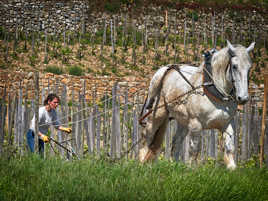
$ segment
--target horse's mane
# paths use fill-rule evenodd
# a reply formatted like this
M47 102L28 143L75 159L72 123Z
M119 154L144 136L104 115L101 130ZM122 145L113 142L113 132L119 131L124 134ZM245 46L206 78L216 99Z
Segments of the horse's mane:
M224 88L227 86L226 72L230 59L230 55L228 52L228 47L226 47L213 54L211 61L212 71L212 76L215 83L216 88L220 87L221 88L226 91L229 91L228 88Z

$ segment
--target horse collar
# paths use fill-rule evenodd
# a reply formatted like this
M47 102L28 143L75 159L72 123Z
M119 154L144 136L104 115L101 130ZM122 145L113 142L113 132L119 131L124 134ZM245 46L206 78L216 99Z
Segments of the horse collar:
M204 53L205 60L205 64L203 72L203 85L204 93L209 97L215 101L218 102L223 102L230 101L230 97L227 96L220 91L218 89L215 85L215 84L212 77L212 70L211 61L213 54L217 51L213 50L212 51L208 51ZM234 90L232 90L230 96L233 96ZM229 65L231 65L231 61L230 60ZM233 78L232 79L233 81Z

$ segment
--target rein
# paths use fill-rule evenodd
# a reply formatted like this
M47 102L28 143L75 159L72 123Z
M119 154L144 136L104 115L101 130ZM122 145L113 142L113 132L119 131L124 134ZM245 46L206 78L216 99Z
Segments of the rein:
M190 90L184 93L179 96L178 96L174 99L168 103L165 103L156 107L153 109L151 109L142 116L140 117L139 122L140 125L143 126L145 125L145 122L142 121L153 112L153 111L163 107L174 102L178 101L178 99L182 98L187 95L192 94L198 94L198 92L196 92L196 90L203 87L203 83L202 85L200 85L196 87L194 87ZM185 102L183 101L177 103L182 104Z

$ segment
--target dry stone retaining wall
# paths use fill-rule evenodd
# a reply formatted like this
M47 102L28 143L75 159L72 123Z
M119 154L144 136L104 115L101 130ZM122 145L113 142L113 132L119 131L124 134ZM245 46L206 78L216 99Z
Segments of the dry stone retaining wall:
M193 27L198 33L202 33L206 30L210 36L213 29L218 36L224 27L225 31L234 32L242 37L249 34L255 39L267 37L267 32L268 28L267 21L267 16L256 12L248 11L225 11L221 13L216 13L213 17L211 13L201 12L185 8L180 10L172 9L165 10L160 7L151 7L146 9L142 9L130 18L131 13L127 12L127 9L119 10L117 14L111 14L104 12L97 12L90 8L87 1L41 1L19 0L0 1L0 26L4 27L8 30L13 31L17 30L30 31L45 31L51 34L62 33L65 31L86 31L95 32L103 27L103 20L106 19L106 24L110 23L111 18L118 25L123 25L127 14L127 23L131 26L135 25L139 29L144 28L146 20L148 34L154 34L157 29L164 27L167 21L171 26L171 32L181 33L184 29L186 20L187 29L188 33Z
M101 100L107 91L107 94L111 95L112 88L117 81L119 88L118 93L124 94L124 92L127 88L130 98L136 94L145 94L148 83L144 80L137 77L131 76L121 78L110 76L99 76L97 77L88 75L79 77L70 75L55 75L51 73L39 73L39 82L40 96L42 93L42 88L46 94L47 93L52 91L55 92L57 91L59 95L61 94L64 86L66 86L68 98L69 100L72 99L72 92L74 95L76 100L78 100L78 95L85 93L85 99L88 101L92 101L95 90L97 98L96 96L97 101ZM23 90L23 94L26 95L26 90L29 99L32 99L34 96L34 72L13 72L12 74L7 71L1 70L0 73L0 94L2 98L4 95L4 89L6 88L8 94L15 95L21 87Z
M56 92L61 95L64 86L66 86L67 92L67 99L71 100L73 95L75 100L79 100L79 94L85 93L85 98L87 102L92 102L95 91L96 93L96 101L101 101L105 94L106 93L111 96L113 86L118 82L118 93L122 95L121 98L127 89L130 101L134 101L135 95L140 95L145 96L148 90L149 81L150 80L133 76L129 76L121 78L112 76L97 76L97 77L88 75L79 77L70 75L55 75L51 73L39 73L39 82L40 96L42 93L42 89L45 93L52 92ZM4 97L4 90L6 90L7 94L11 94L12 97L17 94L20 88L22 88L24 97L26 93L29 99L33 99L34 95L34 72L13 72L12 74L9 72L4 70L0 70L0 97ZM251 82L249 91L252 98L257 99L258 107L262 107L263 93L264 88L263 84L257 86Z

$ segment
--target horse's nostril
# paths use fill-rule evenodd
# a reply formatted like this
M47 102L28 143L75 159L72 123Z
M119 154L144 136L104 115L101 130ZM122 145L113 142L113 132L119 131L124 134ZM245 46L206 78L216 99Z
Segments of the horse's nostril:
M239 96L238 95L237 100L240 104L243 104L247 102L249 98L248 96L244 96L244 97Z
M245 96L243 100L244 101L248 101L249 100L249 96Z

